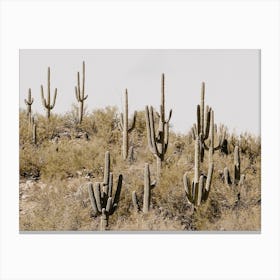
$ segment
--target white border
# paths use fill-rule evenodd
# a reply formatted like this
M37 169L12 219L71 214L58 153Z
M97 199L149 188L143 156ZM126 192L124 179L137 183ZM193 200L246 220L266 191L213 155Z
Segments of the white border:
M249 279L279 279L279 220L279 63L279 1L170 1L134 2L46 1L21 1L1 1L1 190L0 197L1 217L0 272L1 279ZM190 49L205 48L253 48L262 50L262 229L262 233L257 235L218 235L214 234L192 235L67 235L20 235L18 231L18 84L18 56L20 48L98 48L186 48Z

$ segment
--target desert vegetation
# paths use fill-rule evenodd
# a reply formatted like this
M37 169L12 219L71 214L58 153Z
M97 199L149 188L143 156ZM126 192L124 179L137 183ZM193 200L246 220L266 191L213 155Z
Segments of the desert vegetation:
M214 108L205 104L205 83L201 86L200 102L195 110L197 121L187 134L174 133L169 124L172 117L172 109L166 118L165 105L165 75L161 76L161 98L158 112L153 106L147 106L141 111L135 112L129 121L128 89L124 91L125 103L122 114L116 107L98 108L89 113L85 109L86 96L85 91L85 65L83 61L82 86L79 71L77 75L77 85L74 91L78 104L74 104L68 113L61 115L54 112L57 91L55 87L52 103L51 96L50 67L48 70L47 99L41 86L42 103L47 115L32 112L33 97L30 88L25 101L27 109L19 109L19 155L20 159L19 212L19 226L21 231L91 231L100 230L123 231L143 231L147 230L168 231L259 231L261 227L261 145L260 138L245 132L240 135L229 132L225 124L217 126L214 119Z

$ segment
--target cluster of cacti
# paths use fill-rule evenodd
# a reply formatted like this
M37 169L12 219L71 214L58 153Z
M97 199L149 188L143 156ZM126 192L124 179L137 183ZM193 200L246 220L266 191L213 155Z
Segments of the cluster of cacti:
M149 145L150 150L155 156L157 160L157 176L158 180L160 179L161 169L168 146L169 138L169 122L171 118L172 114L172 110L170 110L168 120L165 119L165 79L164 74L162 74L161 89L161 98L160 113L157 114L159 121L157 132L156 133L155 126L154 110L152 106L146 106L145 111L147 131L148 147Z
M82 87L81 89L80 82L80 74L81 73L77 72L77 85L75 88L75 92L76 98L80 106L79 107L79 124L81 124L83 119L84 111L84 101L87 99L88 95L85 96L85 63L83 60L83 72L82 83Z
M100 224L100 229L105 230L108 225L108 217L114 213L117 207L119 202L122 185L122 174L119 175L118 179L117 188L113 197L113 174L110 170L110 154L108 150L105 154L104 180L102 182L88 183L88 190L92 208L93 214L94 216L101 215Z
M156 185L156 181L152 182L151 183L150 172L149 164L147 163L145 163L144 172L144 185L143 204L143 213L148 213L150 208L151 196L151 191ZM140 211L140 207L138 198L137 197L136 191L133 191L132 194L132 200L134 208L137 212Z
M197 105L197 123L192 126L192 136L194 140L194 176L191 183L188 173L184 173L183 180L186 196L189 202L197 207L207 200L211 187L212 177L214 168L213 155L216 150L220 149L225 143L226 130L222 129L215 144L215 133L218 134L214 121L214 112L212 108L208 106L205 107L205 84L203 81L201 91L201 97L200 104ZM153 155L156 157L157 175L158 183L160 179L162 166L165 159L169 141L169 124L172 114L172 110L170 110L167 120L165 113L165 77L162 73L161 82L161 103L159 113L155 112L152 106L145 106L145 114L148 146ZM93 216L100 216L100 226L101 230L105 230L108 225L108 217L114 213L118 205L122 186L122 175L119 174L117 188L113 197L113 174L110 170L110 154L108 150L105 154L105 159L104 178L103 182L88 183L88 191L92 208ZM133 146L129 147L129 133L134 129L136 121L136 110L132 119L129 123L128 114L128 92L126 88L124 95L125 102L123 113L121 113L118 125L122 133L122 156L125 161L128 157L130 164L134 161L133 151ZM75 89L76 98L79 103L79 124L82 124L84 113L84 102L88 96L85 96L85 63L83 60L82 79L82 86L80 80L80 73L77 71L77 85ZM148 213L150 208L151 196L151 189L155 187L156 182L151 183L149 163L145 163L144 172L143 209L142 213ZM240 174L240 162L239 147L236 146L234 152L234 179L232 183L228 168L224 168L224 179L226 185L236 184L243 184L245 176ZM42 101L47 113L47 118L50 118L50 114L55 105L57 94L57 89L55 89L52 105L50 94L50 66L48 72L47 98L44 97L43 85L41 85L41 93ZM32 142L37 145L37 126L32 117L32 112L31 107L34 100L31 96L31 89L29 89L28 98L25 100L29 122L32 126ZM132 191L132 198L133 205L136 211L140 211L140 205L137 196L136 191ZM201 168L205 154L206 149L208 152L208 170L206 175ZM158 125L155 124L158 118Z
M50 113L53 108L54 108L56 100L57 94L57 88L55 88L53 101L51 105L50 88L50 67L48 67L48 74L47 91L47 100L44 96L44 92L43 85L41 85L41 95L42 103L44 107L46 110L46 115L49 120L50 117Z
M128 93L126 88L124 96L125 98L124 112L122 113L121 113L118 125L119 125L119 129L121 130L123 135L122 154L124 160L126 160L128 156L129 147L129 133L134 129L136 120L136 116L137 112L135 110L133 118L130 124L129 125L128 116Z
M245 175L243 174L241 174L241 165L240 156L239 147L237 144L234 149L234 164L233 181L231 178L230 173L228 167L225 167L224 170L224 181L227 186L234 185L243 185L245 179Z

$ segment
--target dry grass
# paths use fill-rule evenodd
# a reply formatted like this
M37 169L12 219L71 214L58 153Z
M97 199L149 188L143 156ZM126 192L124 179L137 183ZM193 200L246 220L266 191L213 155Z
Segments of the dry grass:
M182 180L183 174L187 171L193 178L194 145L190 135L170 134L170 142L161 180L152 191L152 209L147 215L136 211L132 208L131 194L133 190L137 191L140 201L143 193L143 171L145 161L150 163L152 179L155 179L155 160L147 146L144 112L139 112L137 116L136 128L132 133L130 139L135 149L135 161L131 163L123 161L121 155L121 134L117 128L117 112L115 108L106 108L87 115L82 126L78 125L72 111L63 116L53 116L49 122L41 115L36 116L38 124L38 146L32 145L25 112L20 112L20 200L20 230L45 230L49 231L58 230L99 230L99 217L92 217L90 204L85 183L103 180L104 152L109 150L111 155L111 167L116 182L117 174L123 174L123 186L118 210L109 219L109 230L120 231L133 231L158 230L163 231L194 230L257 231L261 229L261 197L260 176L261 172L260 139L247 134L241 136L241 170L246 176L245 184L242 188L234 186L228 187L222 182L221 171L226 165L233 173L233 153L225 156L216 151L214 155L215 170L213 176L212 188L207 202L196 209L186 201ZM50 140L66 130L72 139L59 138L57 142ZM238 135L229 135L229 149L232 151ZM79 132L87 132L90 140L76 138ZM207 153L202 168L207 172Z

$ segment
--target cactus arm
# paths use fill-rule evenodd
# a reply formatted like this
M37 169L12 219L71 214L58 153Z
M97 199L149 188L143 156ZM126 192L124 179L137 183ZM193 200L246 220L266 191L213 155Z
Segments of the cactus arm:
M98 210L94 194L93 184L91 183L89 183L88 186L88 191L91 203L92 209L95 216L98 212Z
M135 127L137 113L135 110L133 117L130 127L128 129L128 133L130 133Z
M44 95L43 85L41 85L41 97L42 103L45 108L47 108L46 98L45 100Z
M168 147L169 139L169 127L168 123L165 123L164 126L165 126L164 133L164 155L166 152Z
M111 197L112 197L113 183L113 174L114 173L110 172L109 177L108 192L108 196Z
M227 167L225 167L224 170L224 179L225 183L227 186L231 185L231 181L229 171Z
M201 132L201 122L200 109L200 105L197 105L197 131L199 135Z
M172 108L169 112L169 116L166 122L169 123L170 120L172 116Z
M213 110L207 106L206 109L206 114L204 128L204 140L208 139L210 127L211 111Z
M55 105L57 94L57 88L55 88L55 90L52 106L51 104L50 109L53 109Z
M107 201L106 208L106 212L110 214L112 210L112 197L109 197Z
M97 208L100 213L102 211L101 196L100 183L98 182L96 183L95 183L93 187L94 195L96 203Z
M80 99L79 101L79 95L77 86L75 86L75 93L76 99L79 103Z
M134 209L138 212L140 211L139 203L138 200L137 196L136 191L133 191L132 194L132 201Z
M122 182L123 178L122 174L120 174L118 180L117 187L113 201L113 210L114 212L117 207L120 199L120 197L122 186Z
M151 151L154 155L158 156L159 153L158 152L157 146L155 142L155 133L154 120L153 113L153 109L152 105L150 108L147 106L146 106L145 111L146 121L147 131L147 135L148 145Z
M204 187L204 177L202 174L199 179L199 181L197 191L196 205L199 206L200 206L202 198L202 195Z
M214 168L214 164L212 163L209 166L208 171L205 187L205 191L210 192L211 185L213 173Z
M205 97L205 84L206 83L202 82L201 89L201 96L200 113L200 128L199 133L204 133L204 105L205 101L204 103Z

